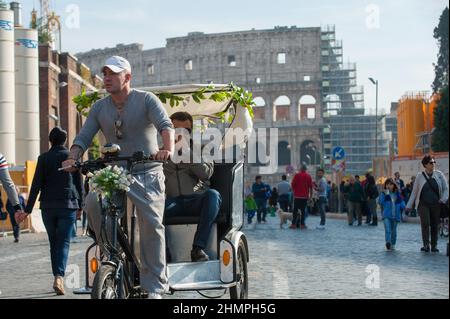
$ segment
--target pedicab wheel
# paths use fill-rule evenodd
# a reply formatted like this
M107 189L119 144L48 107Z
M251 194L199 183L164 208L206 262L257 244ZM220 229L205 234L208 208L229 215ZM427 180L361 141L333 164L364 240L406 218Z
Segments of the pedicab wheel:
M116 270L114 266L110 265L102 265L95 276L92 289L91 295L91 299L119 299L118 292L118 283L115 277ZM127 293L123 289L125 295Z
M247 259L247 252L244 243L240 240L238 249L236 267L237 267L236 272L237 279L236 286L230 288L230 299L248 299L248 282Z
M443 237L449 237L449 219L447 218L445 218L442 224L442 228L441 233Z

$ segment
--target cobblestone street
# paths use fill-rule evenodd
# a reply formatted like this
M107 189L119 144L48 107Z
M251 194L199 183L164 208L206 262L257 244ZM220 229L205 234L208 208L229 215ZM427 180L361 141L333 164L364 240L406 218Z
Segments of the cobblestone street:
M415 223L399 224L397 250L392 252L384 251L384 229L382 225L377 227L357 226L349 227L344 219L328 219L326 229L322 230L314 229L320 220L312 215L306 222L309 228L304 230L279 229L278 217L268 217L268 224L246 225L243 230L248 237L250 253L249 274L249 298L443 298L449 298L449 258L445 255L447 239L439 239L440 254L421 253L420 226ZM67 275L79 270L81 284L69 279L66 296L56 297L51 287L52 279L47 239L45 234L23 234L19 244L14 244L11 237L0 238L0 266L2 270L0 277L0 298L89 298L85 295L79 296L72 294L72 288L84 283L84 250L92 241L88 238L82 238L80 243L72 243ZM196 293L178 293L168 298L202 298ZM376 276L379 269L379 289L376 281L370 281L371 276Z

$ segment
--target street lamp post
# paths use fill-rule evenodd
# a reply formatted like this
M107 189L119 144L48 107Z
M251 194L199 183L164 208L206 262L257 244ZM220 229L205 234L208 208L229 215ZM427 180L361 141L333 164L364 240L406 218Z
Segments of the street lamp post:
M378 110L378 80L374 80L374 79L370 77L369 79L376 87L376 100L375 119L375 158L379 157L378 156L378 116L377 118Z

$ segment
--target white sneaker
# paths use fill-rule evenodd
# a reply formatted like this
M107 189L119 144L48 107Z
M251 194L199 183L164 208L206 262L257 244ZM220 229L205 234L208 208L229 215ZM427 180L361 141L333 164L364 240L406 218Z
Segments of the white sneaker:
M395 245L391 245L391 250L395 250Z
M321 230L325 230L325 226L323 225L319 225L315 228Z
M156 293L150 292L152 293L148 293L148 299L162 299L162 295L158 293Z

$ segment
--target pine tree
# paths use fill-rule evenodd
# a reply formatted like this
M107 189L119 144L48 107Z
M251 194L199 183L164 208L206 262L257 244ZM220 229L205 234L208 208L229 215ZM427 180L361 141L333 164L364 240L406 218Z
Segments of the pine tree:
M440 100L434 112L434 118L435 130L432 137L432 150L436 152L449 152L449 90L448 85L441 92Z
M434 38L437 39L439 48L438 59L437 64L434 64L435 72L436 76L432 86L434 94L439 92L448 85L449 76L448 72L449 68L449 9L447 6L440 17L438 26L434 30Z

